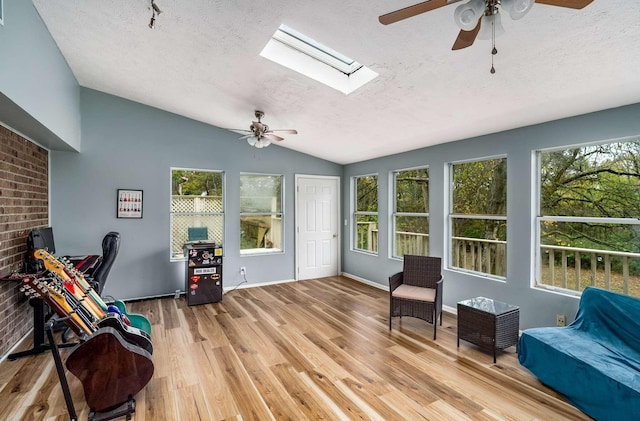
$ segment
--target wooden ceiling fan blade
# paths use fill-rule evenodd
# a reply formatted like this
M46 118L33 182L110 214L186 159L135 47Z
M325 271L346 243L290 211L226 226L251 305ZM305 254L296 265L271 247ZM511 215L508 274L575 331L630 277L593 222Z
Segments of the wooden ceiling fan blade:
M276 130L270 130L269 133L276 133L274 132L289 134L298 134L297 130L293 129L278 129Z
M266 133L268 134L264 134L263 137L272 141L281 141L285 139L281 137L273 134L271 133Z
M577 9L582 9L594 1L592 0L535 0L536 3L568 8Z
M406 7L402 9L379 16L379 23L386 25L400 21L444 6L458 2L463 0L430 0L415 5Z
M479 32L481 25L481 19L479 19L477 25L473 30L469 31L462 30L460 31L456 40L453 45L452 50L457 50L467 48L473 44Z

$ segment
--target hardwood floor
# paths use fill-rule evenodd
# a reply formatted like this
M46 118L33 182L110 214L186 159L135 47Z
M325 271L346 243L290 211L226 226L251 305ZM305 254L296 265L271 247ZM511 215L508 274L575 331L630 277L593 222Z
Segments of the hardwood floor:
M136 397L134 420L301 420L305 419L418 420L586 420L590 419L540 383L518 364L514 346L499 354L497 364L493 364L492 356L465 342L456 348L456 319L446 313L436 341L432 341L432 326L420 320L407 317L393 320L393 331L388 330L388 293L343 277L327 278L232 291L219 303L189 307L184 298L176 300L168 298L128 304L129 311L146 314L153 326L155 372L150 382ZM51 354L46 354L3 362L0 366L0 420L68 420L65 403ZM74 403L80 419L87 419L89 410L85 403L80 381L67 372ZM20 347L27 350L31 344L29 336ZM62 350L63 360L70 350Z

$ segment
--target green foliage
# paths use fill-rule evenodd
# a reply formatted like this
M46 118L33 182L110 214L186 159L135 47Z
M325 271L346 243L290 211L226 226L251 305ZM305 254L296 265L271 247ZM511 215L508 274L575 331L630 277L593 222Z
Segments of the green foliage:
M453 165L453 213L474 215L506 215L506 178L507 162L506 158L495 159L457 164Z
M560 216L614 218L640 218L640 139L629 142L620 142L576 148L567 150L541 153L541 183L540 212L542 216ZM541 243L549 245L634 252L640 252L640 229L639 225L610 223L546 221L541 226Z
M197 195L222 196L223 183L222 182L223 172L186 170L172 170L172 195Z
M378 212L378 179L377 175L370 175L368 176L363 176L355 178L356 190L356 211L363 212Z
M428 168L423 168L411 170L399 171L395 173L395 204L397 213L418 213L427 214L429 210L429 181ZM395 219L395 228L396 232L402 232L429 233L429 219L426 217L408 216L397 216Z
M281 212L281 200L282 176L278 175L245 174L240 176L240 186L241 212Z
M490 159L489 160L468 162L453 165L453 213L468 215L506 216L507 158ZM506 240L506 222L502 220L456 218L452 228L454 237L460 237L499 240Z

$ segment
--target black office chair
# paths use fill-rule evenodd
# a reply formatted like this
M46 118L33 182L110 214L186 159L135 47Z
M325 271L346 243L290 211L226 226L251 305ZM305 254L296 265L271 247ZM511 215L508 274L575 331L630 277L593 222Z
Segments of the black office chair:
M102 259L91 275L89 281L96 292L101 296L108 276L108 275L118 253L120 240L120 234L116 232L109 232L104 236L102 243Z
M92 272L90 277L85 278L96 292L101 296L109 273L117 255L119 248L120 238L120 234L116 232L109 232L104 236L102 243L102 251L103 253L100 262ZM68 328L62 333L62 342L66 343L70 341L72 330Z

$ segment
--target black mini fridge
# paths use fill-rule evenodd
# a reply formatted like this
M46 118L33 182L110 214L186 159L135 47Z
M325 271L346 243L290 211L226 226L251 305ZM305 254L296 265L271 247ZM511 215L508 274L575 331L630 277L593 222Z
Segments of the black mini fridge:
M223 291L222 280L222 246L214 243L189 243L184 246L186 258L186 275L185 288L188 305L195 305L218 302L222 300Z

